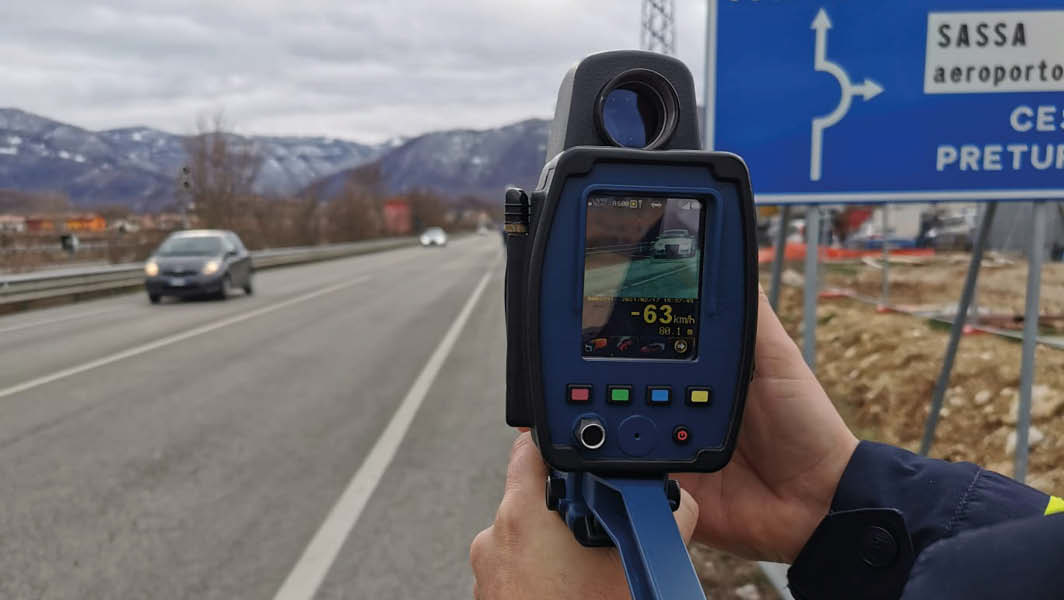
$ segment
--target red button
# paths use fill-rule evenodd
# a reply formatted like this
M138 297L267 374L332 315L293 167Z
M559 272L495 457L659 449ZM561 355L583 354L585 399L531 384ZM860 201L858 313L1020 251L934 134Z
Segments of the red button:
M674 442L681 445L686 444L689 440L690 432L685 426L681 425L675 428L673 432L673 436Z
M589 387L583 387L571 386L569 389L569 400L572 402L588 402L590 399L590 393L591 391Z

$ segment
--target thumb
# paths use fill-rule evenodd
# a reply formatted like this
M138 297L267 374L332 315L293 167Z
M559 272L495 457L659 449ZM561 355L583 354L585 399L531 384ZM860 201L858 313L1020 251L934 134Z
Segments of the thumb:
M806 364L797 345L786 331L772 307L766 294L761 286L758 288L759 301L757 319L755 350L755 376L770 379L804 381L816 379Z
M681 500L679 508L673 513L676 520L678 529L685 544L689 544L698 521L699 513L699 506L692 496L685 490L681 488Z

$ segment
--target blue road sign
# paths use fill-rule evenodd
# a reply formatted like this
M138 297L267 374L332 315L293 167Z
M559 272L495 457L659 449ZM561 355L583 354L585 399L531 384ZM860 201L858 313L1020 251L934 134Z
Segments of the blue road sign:
M759 203L810 203L1064 199L1064 2L1060 0L931 0L916 2L889 0L713 0L710 4L708 147L739 153L750 167Z

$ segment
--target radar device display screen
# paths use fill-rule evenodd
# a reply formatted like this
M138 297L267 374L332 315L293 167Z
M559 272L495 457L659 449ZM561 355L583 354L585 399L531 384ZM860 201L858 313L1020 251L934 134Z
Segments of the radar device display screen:
M586 358L692 360L697 354L700 283L705 215L704 203L696 198L592 194L587 201L582 322L582 355Z

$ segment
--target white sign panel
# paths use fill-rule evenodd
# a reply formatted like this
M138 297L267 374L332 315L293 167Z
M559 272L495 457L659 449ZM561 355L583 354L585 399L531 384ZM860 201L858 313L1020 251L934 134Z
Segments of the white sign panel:
M1031 11L931 12L928 17L924 92L928 94L950 94L1064 91L1064 10Z

